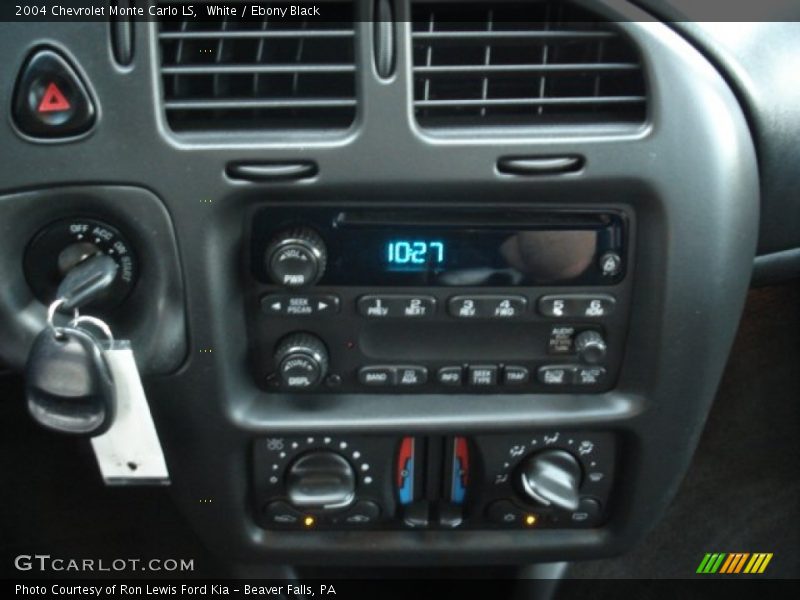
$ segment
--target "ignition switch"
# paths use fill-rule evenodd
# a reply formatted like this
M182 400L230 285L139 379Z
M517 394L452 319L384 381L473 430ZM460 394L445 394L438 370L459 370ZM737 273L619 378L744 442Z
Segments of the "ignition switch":
M67 273L79 263L97 254L106 254L118 264L118 270L114 283L87 307L107 310L116 307L128 296L135 284L138 274L138 265L135 254L130 244L117 228L96 219L84 218L68 218L51 223L37 233L28 246L24 258L24 270L26 278L35 296L44 304L48 304L54 300L59 285Z

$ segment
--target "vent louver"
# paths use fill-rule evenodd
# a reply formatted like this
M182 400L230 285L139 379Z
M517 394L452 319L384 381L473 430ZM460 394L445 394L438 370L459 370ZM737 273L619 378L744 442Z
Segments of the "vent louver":
M433 3L418 1L412 7L414 106L417 119L422 126L523 126L642 122L646 113L645 83L637 50L612 24L578 6L559 0L529 2L485 2Z
M169 126L176 131L327 129L347 128L354 120L356 111L353 2L323 2L324 18L243 20L232 17L211 21L190 18L183 20L162 20L159 25L164 105Z

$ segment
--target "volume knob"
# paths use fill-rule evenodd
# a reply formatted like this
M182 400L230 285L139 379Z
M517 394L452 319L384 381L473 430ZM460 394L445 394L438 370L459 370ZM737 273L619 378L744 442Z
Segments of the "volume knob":
M298 228L285 231L276 236L268 245L265 255L265 267L271 279L276 283L287 287L296 288L312 285L321 278L326 266L327 254L324 242L320 236L312 230L307 228Z
M327 350L323 342L313 335L304 333L294 333L282 339L275 352L275 362L278 368L278 374L284 387L296 389L306 389L316 386L324 377L327 372L329 360Z

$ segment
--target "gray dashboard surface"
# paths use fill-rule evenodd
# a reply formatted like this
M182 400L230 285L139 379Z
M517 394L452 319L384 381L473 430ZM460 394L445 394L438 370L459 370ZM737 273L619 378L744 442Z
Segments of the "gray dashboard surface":
M800 3L792 0L773 0L755 3L735 2L696 2L688 0L638 0L637 4L647 7L655 15L674 22L670 24L706 55L721 71L733 88L743 107L753 134L759 161L761 201L758 254L762 255L800 248L800 115L800 81L795 73L800 49ZM782 257L794 266L784 271L784 275L800 275L800 256Z
M29 50L44 43L56 47L74 59L93 88L100 105L97 128L79 143L35 144L18 136L8 119L0 123L0 181L7 192L72 184L120 184L141 186L160 199L174 229L185 292L187 357L173 373L147 378L147 389L173 476L172 496L208 544L243 562L273 561L418 563L434 558L443 562L517 562L601 556L622 552L651 527L677 489L691 459L730 348L750 278L758 228L758 174L752 138L737 98L710 62L666 25L642 21L646 15L626 2L610 0L604 10L629 18L620 25L642 48L650 85L649 121L644 127L597 131L549 131L530 134L434 135L417 127L411 111L410 45L408 23L398 23L397 75L388 82L372 73L372 26L358 24L358 116L352 130L327 136L224 135L177 136L167 129L160 103L156 28L136 27L136 59L130 70L116 67L111 56L106 23L58 23L41 30L24 24L2 25L0 81L12 81ZM624 367L616 390L603 394L515 396L332 394L302 402L288 395L266 394L256 386L247 367L249 340L243 300L246 285L242 246L248 209L275 201L378 204L409 199L447 203L491 203L495 198L521 206L581 208L621 207L637 216L633 301ZM251 513L247 456L254 438L276 432L470 433L565 426L615 431L623 449L613 520L607 528L579 531L513 531L289 532L277 536L256 526ZM224 168L231 161L316 160L320 174L301 183L251 184L227 179ZM587 166L581 173L530 179L502 176L495 168L498 157L511 153L525 155L583 155ZM1 319L17 319L12 306L0 304ZM10 105L11 86L0 89L0 105ZM3 358L20 358L8 349L0 348ZM199 504L198 497L214 497L214 503Z

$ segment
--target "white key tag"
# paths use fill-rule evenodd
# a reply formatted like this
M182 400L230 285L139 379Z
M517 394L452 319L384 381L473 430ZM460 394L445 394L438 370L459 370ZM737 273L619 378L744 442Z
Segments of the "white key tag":
M111 372L117 397L117 408L116 417L108 432L90 439L105 485L169 485L170 479L163 452L142 384L129 340L112 340L99 343Z

